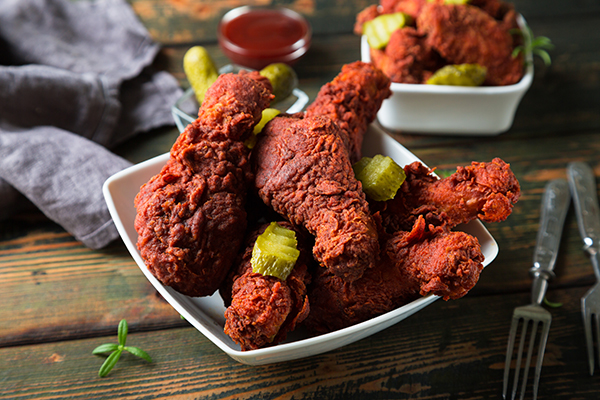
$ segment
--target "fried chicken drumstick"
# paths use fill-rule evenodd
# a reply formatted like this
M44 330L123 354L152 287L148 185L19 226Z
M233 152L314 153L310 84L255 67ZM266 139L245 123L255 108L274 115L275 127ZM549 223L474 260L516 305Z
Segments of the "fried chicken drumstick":
M488 69L484 85L510 85L519 81L523 75L523 56L512 57L514 48L521 44L521 40L510 32L514 29L518 29L517 14L512 4L497 0L472 0L465 4L454 4L440 0L381 0L379 6L373 5L366 8L357 15L354 32L362 36L364 23L385 14L400 12L410 15L412 19L406 26L393 32L386 46L380 49L370 48L371 61L395 82L416 84L426 83L433 73L445 65L476 63Z
M360 159L362 142L369 125L375 118L383 100L391 95L389 78L370 64L358 61L344 66L338 76L322 87L315 100L303 115L277 117L265 127L253 156L256 173L256 185L260 196L266 204L295 224L303 226L317 238L313 251L315 258L324 266L345 279L354 280L361 276L364 270L372 266L378 254L377 232L368 210L368 205L359 183L354 176L351 163Z
M441 225L451 228L459 224L468 222L478 218L485 222L499 222L505 220L510 214L514 205L520 196L520 188L519 183L509 165L500 158L495 158L490 162L474 162L469 166L459 166L454 174L442 180L433 175L431 170L419 162L415 162L404 167L406 179L395 198L384 204L381 213L383 224L389 231L410 230L417 216L424 215L428 224Z
M294 224L305 227L315 238L313 253L316 260L335 274L349 281L359 278L365 270L373 266L379 251L376 227L371 217L368 204L360 184L355 178L346 147L342 141L338 126L331 119L324 117L278 116L266 125L252 154L252 159L256 174L255 185L263 202Z
M382 246L382 255L379 263L354 282L345 282L338 277L322 269L316 271L309 295L311 310L305 324L312 334L321 334L344 328L367 320L390 311L422 296L432 294L441 296L445 299L456 299L465 295L477 282L481 271L484 258L477 239L463 232L450 232L437 227L433 232L427 228L424 218L420 217L410 232L397 231Z
M393 200L373 203L373 210L380 224L381 258L374 268L367 270L361 278L353 282L345 282L326 270L316 270L309 293L311 312L305 323L313 333L321 334L346 327L385 313L427 294L439 295L446 300L460 298L475 286L482 270L484 258L478 240L467 233L449 230L455 226L479 218L487 222L497 222L507 218L520 195L520 186L508 164L496 157L491 163L474 162L469 166L457 168L457 172L446 178L440 179L433 175L431 170L418 162L405 166L406 179Z
M383 101L391 95L390 85L391 81L382 71L376 68L371 64L358 61L343 66L341 72L333 80L322 87L313 103L307 107L306 116L325 116L331 118L340 127L344 140L347 144L351 163L357 162L361 157L361 149L364 136L369 126L374 120Z
M417 18L417 25L419 29L426 33L428 44L432 47L446 60L451 64L477 63L487 68L485 84L490 85L509 85L518 82L523 74L523 57L512 57L514 45L512 36L509 32L510 28L516 27L516 15L514 11L507 13L504 21L497 21L485 11L472 5L459 5L432 3L427 3Z
M162 171L142 187L134 200L137 211L135 226L138 236L137 246L148 268L158 280L184 294L191 296L206 296L215 292L225 277L242 242L246 223L246 212L244 208L247 189L253 178L249 162L249 151L243 143L261 117L262 110L267 107L272 98L270 83L257 73L223 74L208 90L197 119L185 129L171 149L170 158Z
M220 290L226 306L225 316L226 320L224 332L240 345L243 351L261 348L277 344L284 340L289 332L294 330L307 316L309 312L309 304L307 294L307 287L311 280L308 265L311 259L310 251L301 232L296 231L300 255L292 271L286 280L253 272L251 262L253 247L257 237L265 230L267 224L253 231L248 237L246 248L241 252L228 276ZM281 226L289 229L293 229L290 223L280 222Z

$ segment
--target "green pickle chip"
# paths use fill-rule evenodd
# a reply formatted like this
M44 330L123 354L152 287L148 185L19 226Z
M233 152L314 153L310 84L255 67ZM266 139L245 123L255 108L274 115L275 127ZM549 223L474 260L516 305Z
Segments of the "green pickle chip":
M386 201L394 198L398 190L406 178L404 171L394 160L389 157L381 155L377 155L372 158L368 157L364 157L352 166L356 177L362 183L363 191L372 199L378 201Z
M380 49L385 47L388 43L393 32L409 24L411 20L410 16L401 12L396 13L383 14L363 24L363 33L367 38L370 47L374 49Z
M487 72L487 68L475 63L473 64L468 64L448 65L441 68L434 73L426 82L426 84L439 85L464 86L481 86L485 80Z
M272 104L282 101L291 95L298 82L297 74L289 65L282 63L274 63L266 66L259 73L264 77L268 78L272 85L274 98Z
M297 247L297 243L296 236L294 231L283 227L276 222L272 222L262 234L258 236L252 251L251 263L253 272L276 277L285 281L293 269L300 253Z
M261 121L260 119L259 123L253 128L253 133L256 134L260 133L264 127L267 123L278 115L279 115L281 111L277 109L273 108L267 108L262 111Z
M260 133L267 123L281 113L281 111L277 109L271 108L265 108L262 112L261 120L255 126L252 133L244 143L247 148L253 149L256 144L257 140L257 135Z
M216 81L219 75L218 71L212 59L206 49L201 46L193 46L184 54L183 63L184 71L197 99L200 104L203 102L206 90Z
M444 0L444 4L450 4L461 5L465 5L470 3L470 0Z

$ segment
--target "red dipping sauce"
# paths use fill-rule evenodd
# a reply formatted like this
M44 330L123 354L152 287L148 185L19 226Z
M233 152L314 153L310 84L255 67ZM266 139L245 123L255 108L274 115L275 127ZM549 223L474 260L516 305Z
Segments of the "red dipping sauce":
M281 62L291 65L304 55L310 46L311 38L311 30L307 21L299 14L289 9L280 7L265 8L259 7L244 6L232 10L225 14L219 25L218 32L218 38L222 51L236 64L259 70L272 63Z

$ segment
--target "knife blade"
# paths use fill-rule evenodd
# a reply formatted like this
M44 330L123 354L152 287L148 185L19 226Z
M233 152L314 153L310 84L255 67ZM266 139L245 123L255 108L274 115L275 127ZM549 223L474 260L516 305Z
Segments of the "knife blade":
M584 243L584 249L590 256L596 278L600 281L600 269L598 256L600 248L600 209L598 203L597 189L594 174L590 166L582 162L571 162L567 168L567 175L574 202L578 224L579 231Z

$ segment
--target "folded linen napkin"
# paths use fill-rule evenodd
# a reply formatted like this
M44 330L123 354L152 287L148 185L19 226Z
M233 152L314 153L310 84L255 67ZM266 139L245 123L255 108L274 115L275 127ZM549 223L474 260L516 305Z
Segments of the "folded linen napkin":
M131 164L108 150L127 139L153 128L173 123L170 107L182 93L176 80L169 73L152 70L151 65L159 49L125 0L3 0L0 4L0 135L0 219L10 216L29 201L88 247L102 248L118 236L102 195L102 184L112 174Z

